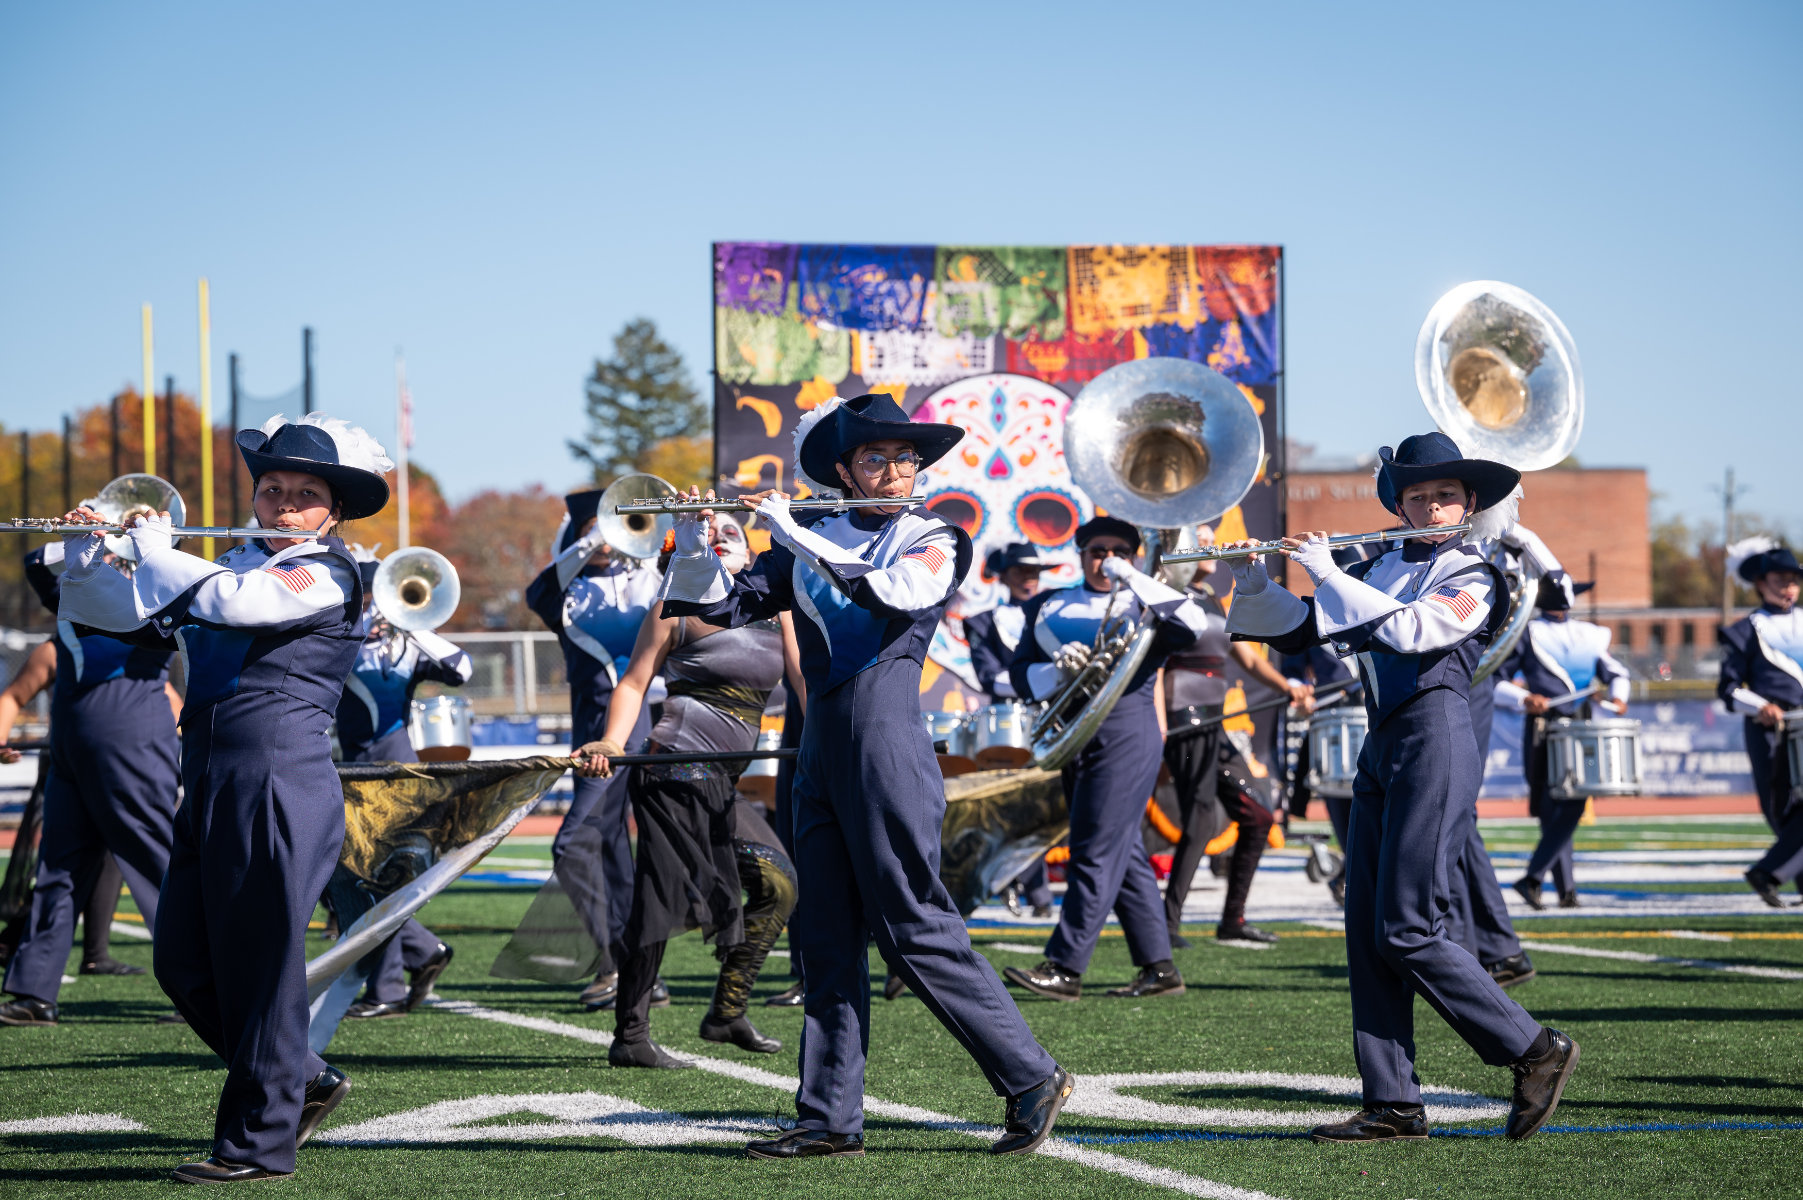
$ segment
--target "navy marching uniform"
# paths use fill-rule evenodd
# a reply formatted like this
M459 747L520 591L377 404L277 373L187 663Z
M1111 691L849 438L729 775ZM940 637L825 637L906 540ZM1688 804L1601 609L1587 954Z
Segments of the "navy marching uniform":
M917 506L892 514L854 508L804 528L789 517L787 501L771 496L759 508L775 540L751 568L732 579L710 552L693 517L680 518L665 587L665 613L736 627L792 609L809 705L793 788L793 846L801 896L791 926L791 943L801 955L805 995L796 1130L747 1148L754 1158L790 1158L862 1153L862 1095L870 1016L868 941L974 1059L997 1095L1008 1097L1006 1133L992 1152L1031 1151L1047 1137L1072 1083L1035 1039L992 967L972 949L966 927L938 875L945 800L940 772L917 706L923 658L948 600L971 565L971 541L960 528ZM832 480L860 446L891 440L909 443L916 462L890 461L877 469L878 487L892 465L909 486L918 468L942 457L963 435L955 426L912 422L890 396L870 395L815 410L799 438L798 467L817 493Z
M4 989L17 999L0 1006L0 1024L55 1024L56 1002L72 942L75 917L102 881L109 851L128 883L148 930L155 928L160 889L169 859L179 778L175 721L166 692L171 651L138 646L93 632L78 632L68 620L58 619L55 640L57 662L51 700L51 764L46 789L37 878L24 937L7 965ZM58 611L65 547L59 543L36 549L25 557L25 576L47 608Z
M572 747L602 738L611 695L630 658L637 632L658 593L662 578L653 565L626 559L592 565L591 558L606 542L598 522L584 530L599 515L600 489L566 495L567 513L552 562L527 586L526 603L559 640L571 692ZM573 850L599 867L607 912L604 919L592 911L582 912L590 933L611 960L632 905L634 871L627 822L628 809L627 774L621 771L610 778L577 777L573 799L553 843L554 864ZM595 984L583 994L590 1007L604 1007L613 1001L612 965L605 963ZM637 747L650 732L648 705L633 730L629 745ZM580 887L571 898L586 894Z
M1359 1142L1428 1136L1414 1065L1413 997L1421 994L1487 1064L1512 1067L1516 1089L1506 1132L1513 1139L1532 1135L1550 1115L1579 1055L1575 1042L1536 1023L1447 932L1448 875L1464 844L1460 835L1482 781L1467 692L1472 669L1509 614L1504 577L1469 541L1412 542L1342 571L1323 540L1311 538L1289 553L1315 581L1315 595L1305 602L1271 582L1257 557L1235 562L1236 592L1229 631L1292 652L1331 640L1358 655L1370 727L1359 761L1347 845L1346 932L1356 1059L1363 1084L1364 1111L1347 1121L1316 1128L1316 1141ZM1488 508L1510 494L1520 473L1499 463L1465 459L1449 437L1435 433L1407 438L1395 452L1383 447L1379 497L1395 513L1412 504L1430 513L1449 504L1439 487L1412 501L1408 488L1456 481L1461 513Z
M63 576L62 618L182 649L189 683L181 726L184 795L154 934L155 975L196 1034L227 1064L227 1075L218 1105L211 1158L177 1168L177 1178L193 1182L232 1182L288 1176L294 1169L297 1149L348 1092L351 1082L309 1049L305 942L308 920L338 861L344 833L343 796L330 750L329 727L360 644L362 589L357 563L336 537L303 541L273 553L264 539L238 546L212 564L171 549L167 521L159 517L130 531L140 563L130 579L98 561L100 538L79 535L64 539L70 561ZM331 505L342 520L374 515L386 503L388 458L365 432L314 413L298 423L271 422L236 438L259 492L272 471L324 479L330 495L307 494L306 509ZM301 505L278 478L268 483L275 506Z
M1111 910L1118 915L1133 963L1141 970L1134 983L1109 994L1129 996L1182 993L1184 983L1171 960L1171 940L1162 898L1140 832L1147 802L1156 785L1164 747L1155 706L1157 672L1169 654L1195 644L1204 614L1176 590L1134 569L1125 557L1109 557L1104 566L1114 584L1113 591L1098 591L1085 582L1035 596L1025 608L1025 629L1010 671L1017 692L1038 699L1050 698L1075 671L1059 665L1072 645L1089 648L1109 619L1156 622L1151 652L1094 735L1064 771L1064 789L1070 800L1070 856L1060 921L1045 945L1045 960L1034 969L1007 968L1007 979L1035 993L1064 1001L1081 998L1081 980ZM1075 535L1080 549L1103 535L1121 540L1135 554L1141 542L1136 527L1106 515L1084 524Z
M418 762L409 734L412 700L418 685L430 681L457 688L468 682L474 670L469 654L432 631L405 631L383 627L367 612L362 625L364 636L335 717L344 762ZM350 1019L401 1016L419 1006L454 955L452 949L415 919L411 918L380 949L363 997L345 1013ZM374 579L376 563L361 562L365 593Z
M1541 579L1535 604L1542 614L1531 621L1512 654L1496 671L1495 701L1512 711L1524 712L1529 695L1555 699L1597 684L1606 687L1610 700L1625 706L1629 693L1628 670L1608 653L1612 633L1601 625L1568 617L1573 598L1592 584L1575 585L1562 573ZM1553 718L1588 719L1591 707L1588 699L1578 699L1550 708L1542 715L1526 715L1523 737L1524 765L1529 787L1530 811L1541 823L1541 836L1523 876L1514 886L1535 910L1543 907L1540 896L1543 881L1549 870L1562 907L1577 907L1572 840L1587 803L1583 800L1559 801L1549 797L1547 735Z
M1781 907L1780 885L1795 879L1803 890L1803 803L1797 780L1792 779L1781 724L1768 725L1759 718L1769 704L1787 712L1803 709L1803 610L1797 603L1796 587L1803 570L1791 550L1775 546L1745 558L1737 569L1742 579L1758 587L1761 603L1752 613L1721 630L1722 659L1717 691L1728 710L1745 715L1744 737L1762 813L1777 837L1772 847L1744 876L1770 906Z

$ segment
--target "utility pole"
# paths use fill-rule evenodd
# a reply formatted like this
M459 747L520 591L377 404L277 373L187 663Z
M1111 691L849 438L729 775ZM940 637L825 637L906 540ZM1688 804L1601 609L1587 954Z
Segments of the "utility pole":
M242 457L235 441L240 428L239 395L239 359L235 352L228 355L229 422L230 430L229 450L230 466L230 489L229 524L239 525L239 498L240 494L239 475Z
M1735 582L1727 567L1727 549L1734 541L1735 501L1738 493L1733 466L1725 467L1724 482L1720 490L1723 498L1723 553L1720 621L1724 628L1730 623L1735 593Z
M164 440L167 446L164 456L167 464L166 478L172 487L179 489L176 479L176 410L173 375L167 375L165 379L165 386L163 395L164 415Z
M21 461L20 468L20 512L28 517L32 512L31 503L30 432L20 432L19 439ZM29 608L28 596L32 589L28 586L21 586L18 591L17 627L23 629L28 622Z
M73 436L71 419L65 412L63 420L62 458L63 505L65 512L74 510L72 475L73 463L72 444Z
M111 400L110 409L110 470L109 479L116 478L122 474L122 458L123 452L122 439L120 398L116 392Z
M303 415L311 414L314 407L313 336L312 327L303 327Z

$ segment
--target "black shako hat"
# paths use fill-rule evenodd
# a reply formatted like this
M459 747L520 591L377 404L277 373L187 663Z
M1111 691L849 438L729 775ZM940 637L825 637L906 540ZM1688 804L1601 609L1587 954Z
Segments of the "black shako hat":
M372 516L386 505L390 492L386 480L377 472L342 462L339 443L327 429L315 424L289 422L267 435L259 429L241 429L234 439L254 481L272 470L310 473L324 480L330 487L343 522Z
M1033 545L1023 542L1014 542L992 551L985 558L985 568L991 576L997 576L1010 567L1018 566L1041 570L1052 568L1055 564L1040 557L1037 550Z
M1803 568L1789 547L1779 546L1772 549L1749 556L1739 565L1738 574L1748 583L1756 583L1766 574L1776 571L1803 574Z
M1098 536L1113 536L1127 542L1137 554L1142 545L1139 529L1130 523L1112 516L1100 515L1079 526L1074 535L1075 543L1080 550Z
M1400 494L1409 485L1438 479L1458 479L1476 494L1476 510L1483 510L1503 501L1520 481L1520 471L1491 460L1465 458L1456 443L1444 433L1436 432L1410 436L1393 450L1387 446L1381 448L1377 491L1379 500L1392 513L1400 514Z
M1565 571L1555 571L1541 578L1538 584L1535 607L1543 611L1569 611L1576 596L1592 590L1595 582L1575 583Z
M900 440L912 443L923 467L940 460L964 437L964 431L950 424L912 421L890 394L865 394L845 401L814 425L804 438L798 453L801 468L810 477L824 485L837 484L839 477L834 467L859 445L885 440Z
M568 494L564 498L568 515L568 522L563 526L556 551L560 554L576 542L580 536L584 525L598 516L603 489L594 489Z

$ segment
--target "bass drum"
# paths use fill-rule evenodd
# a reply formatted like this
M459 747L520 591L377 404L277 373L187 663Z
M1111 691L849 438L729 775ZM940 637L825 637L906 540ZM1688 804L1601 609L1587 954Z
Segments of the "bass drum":
M1363 705L1341 705L1318 710L1310 715L1308 732L1310 765L1307 783L1311 791L1324 797L1348 798L1352 796L1358 761L1368 730L1368 715Z
M1038 707L1017 701L1005 701L990 705L972 715L968 726L970 735L969 754L984 769L1018 768L1027 765L1032 759L1031 730L1038 713Z
M1638 744L1639 721L1625 718L1580 721L1560 718L1549 722L1546 733L1548 794L1552 799L1566 801L1640 794L1640 770Z
M460 696L442 695L412 701L409 734L418 758L423 762L469 760L472 750L472 706L469 700Z
M738 791L748 799L767 808L773 808L775 803L777 774L781 760L767 758L751 760L737 782ZM757 751L772 751L780 748L782 733L781 729L764 729L759 733L756 743Z

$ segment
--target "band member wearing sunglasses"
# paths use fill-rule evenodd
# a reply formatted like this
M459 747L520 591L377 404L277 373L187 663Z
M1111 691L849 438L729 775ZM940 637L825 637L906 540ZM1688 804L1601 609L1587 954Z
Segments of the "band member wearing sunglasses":
M1110 911L1117 913L1138 975L1131 984L1108 991L1110 996L1136 998L1183 993L1183 979L1172 961L1171 940L1164 905L1140 835L1146 801L1156 786L1165 730L1156 697L1157 674L1169 653L1190 647L1205 626L1204 613L1178 591L1141 573L1132 563L1141 546L1138 530L1128 522L1102 515L1077 529L1083 579L1080 584L1034 596L1025 609L1025 629L1009 671L1018 694L1047 700L1079 673L1103 638L1148 620L1158 628L1150 653L1089 743L1065 769L1064 788L1070 799L1070 856L1062 915L1045 948L1045 959L1032 969L1007 968L1008 980L1043 997L1072 1002L1081 998L1081 982Z

